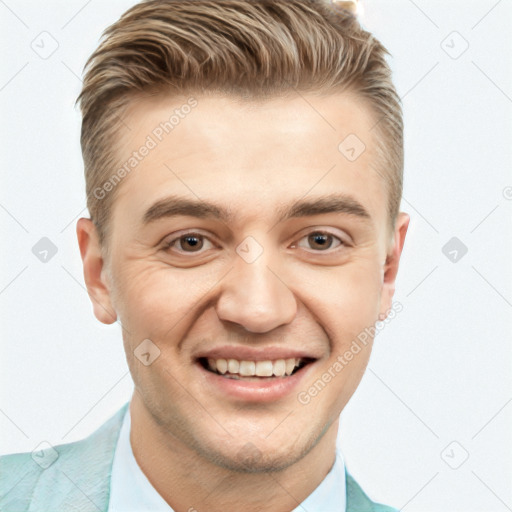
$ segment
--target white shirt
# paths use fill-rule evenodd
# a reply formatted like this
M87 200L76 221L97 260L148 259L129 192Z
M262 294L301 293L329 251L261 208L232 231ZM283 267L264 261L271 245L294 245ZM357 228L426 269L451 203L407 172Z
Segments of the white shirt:
M136 462L130 442L130 427L131 423L130 408L128 408L124 418L116 448L113 463L110 488L110 498L108 512L174 512L173 510L151 484ZM337 449L335 462L330 471L316 489L298 506L291 512L346 512L345 466L341 453Z

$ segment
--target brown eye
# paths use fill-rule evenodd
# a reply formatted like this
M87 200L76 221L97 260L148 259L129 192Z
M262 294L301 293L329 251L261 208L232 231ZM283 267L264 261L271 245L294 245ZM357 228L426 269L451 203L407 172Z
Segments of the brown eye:
M312 249L328 249L332 246L333 240L333 236L328 234L322 233L313 233L308 236L308 242Z
M203 237L195 235L186 235L179 238L178 243L180 249L186 252L196 252L201 250L204 244Z
M315 231L305 236L299 241L298 246L311 250L320 252L335 248L341 245L344 245L340 238L330 233L321 231Z
M189 232L170 240L164 245L163 250L170 253L174 252L181 255L188 254L192 255L193 254L201 255L209 250L214 248L214 244L209 240L207 236L194 232Z

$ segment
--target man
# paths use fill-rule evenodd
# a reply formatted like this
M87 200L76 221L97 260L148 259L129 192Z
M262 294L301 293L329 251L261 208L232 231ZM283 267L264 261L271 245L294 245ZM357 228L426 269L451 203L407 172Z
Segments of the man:
M85 440L52 448L59 456L48 464L37 464L28 453L3 457L1 510L6 511L264 511L391 511L389 507L373 503L349 474L336 447L339 416L361 380L371 352L373 337L360 335L391 312L395 281L410 217L399 210L402 187L403 147L401 110L382 45L360 27L355 17L341 6L320 0L151 1L137 4L110 27L88 64L80 100L83 118L81 139L90 217L78 220L77 233L87 287L98 321L121 324L127 360L135 386L133 397L113 418Z

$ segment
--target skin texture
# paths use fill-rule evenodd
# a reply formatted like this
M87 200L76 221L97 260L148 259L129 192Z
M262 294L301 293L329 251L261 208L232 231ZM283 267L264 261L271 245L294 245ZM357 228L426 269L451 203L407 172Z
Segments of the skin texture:
M118 320L123 326L124 349L135 385L131 406L132 421L131 442L136 460L152 484L176 512L195 510L290 511L314 491L333 465L339 415L358 385L368 362L372 344L368 343L306 406L297 400L297 393L308 389L346 351L359 333L386 315L391 306L400 257L410 216L400 212L394 232L388 232L387 195L382 178L370 165L375 162L374 115L357 97L346 92L323 96L307 94L250 102L219 96L194 96L198 104L118 185L111 218L111 259L104 262L93 223L84 217L78 221L77 232L87 286L97 320L107 324ZM271 346L301 348L319 357L297 389L279 400L262 403L233 399L209 384L194 360L200 351L225 344L263 348ZM187 102L188 97L158 97L134 100L124 119L132 131L120 135L119 162L124 162L172 111ZM189 199L207 201L229 209L233 216L228 222L188 215L160 219L144 227L141 217L152 204L171 194ZM334 193L349 194L367 209L370 220L337 211L279 221L278 210L299 200L311 200ZM348 134L357 134L367 149L352 163L337 148ZM151 365L145 367L133 354L143 339L151 339L161 353ZM164 243L180 237L187 230L204 235L202 248L196 254L186 243L165 249ZM254 262L248 264L235 250L250 235L264 251ZM320 231L334 235L331 249L311 245L308 235Z

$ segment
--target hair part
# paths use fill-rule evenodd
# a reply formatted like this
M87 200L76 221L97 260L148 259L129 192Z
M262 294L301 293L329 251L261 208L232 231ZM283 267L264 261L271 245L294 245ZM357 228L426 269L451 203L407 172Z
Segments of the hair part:
M392 82L391 71L386 61L387 50L372 34L362 29L356 17L339 3L329 3L325 0L146 0L129 9L119 20L106 29L98 47L86 63L83 87L78 99L82 114L81 145L83 156L88 210L97 230L100 245L108 254L109 221L118 186L100 199L95 192L112 176L119 164L116 152L123 126L122 115L135 96L150 94L218 93L246 100L274 98L294 91L324 94L352 91L364 100L375 116L375 134L377 158L374 169L384 178L388 195L388 226L393 233L402 195L403 179L403 121L400 99Z

